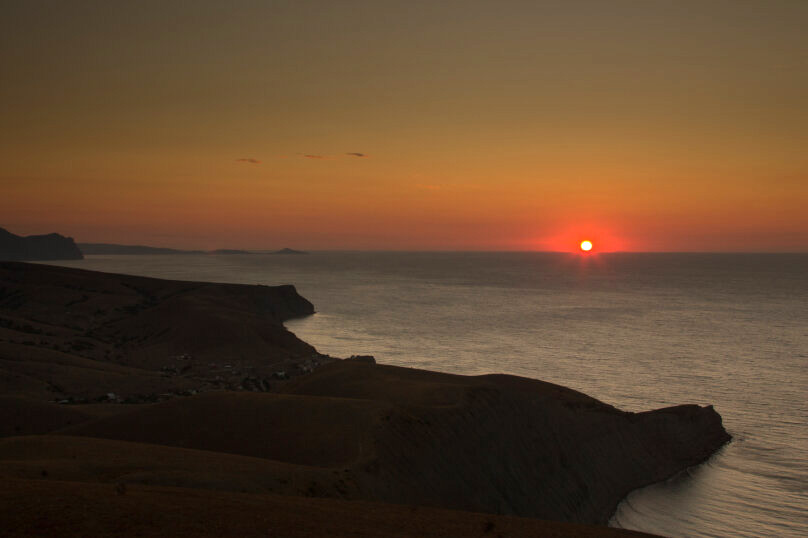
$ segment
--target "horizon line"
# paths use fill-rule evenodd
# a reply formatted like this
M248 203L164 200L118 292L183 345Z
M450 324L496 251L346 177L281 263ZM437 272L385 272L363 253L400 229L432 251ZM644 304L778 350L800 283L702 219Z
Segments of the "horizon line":
M182 252L209 254L219 250L240 250L254 254L271 253L288 248L298 251L310 252L335 253L369 253L373 252L384 253L511 253L534 254L579 254L583 256L595 256L603 254L758 254L808 254L808 250L783 250L773 251L751 250L616 250L589 252L583 253L576 250L541 250L519 249L384 249L362 248L316 248L290 247L268 248L224 247L208 248L172 247L135 244L111 243L85 243L81 244L98 244L115 245L125 247L141 247L176 250ZM105 254L88 254L92 256L103 255Z

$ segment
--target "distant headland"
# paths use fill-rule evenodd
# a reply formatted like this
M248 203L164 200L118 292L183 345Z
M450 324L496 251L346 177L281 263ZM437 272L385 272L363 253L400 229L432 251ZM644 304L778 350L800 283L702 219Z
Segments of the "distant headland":
M169 254L173 255L180 254L202 254L206 252L199 250L183 250L171 248L157 247L138 245L128 245L104 243L78 243L78 246L85 255L158 255Z
M221 255L243 255L252 254L254 253L246 250L232 249L216 249L218 250L209 251L208 254Z
M222 255L249 255L253 254L304 255L309 252L290 248L268 251L254 251L239 249L192 250L142 245L133 245L110 243L76 243L73 238L54 233L43 235L19 236L0 227L0 261L46 261L83 259L84 255L197 255L201 254Z
M179 255L202 254L225 255L246 255L259 253L259 251L254 251L238 249L217 249L208 251L202 250L188 250L140 245L129 245L105 243L78 243L78 248L86 255ZM279 250L268 252L271 254L307 254L307 252L288 248L284 248Z
M57 233L42 235L18 236L0 227L0 260L18 261L74 260L83 258L82 252L77 246L72 238L63 236Z

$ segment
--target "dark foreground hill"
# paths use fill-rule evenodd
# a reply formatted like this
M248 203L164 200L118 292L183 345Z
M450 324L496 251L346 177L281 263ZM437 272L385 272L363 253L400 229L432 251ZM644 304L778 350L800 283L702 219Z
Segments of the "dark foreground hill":
M268 494L260 495L195 489L134 485L123 488L119 484L87 483L35 480L10 480L0 488L0 520L4 525L2 536L131 536L212 537L353 538L540 537L549 538L640 537L649 535L610 528L422 507Z
M313 310L290 286L276 288L164 281L26 264L0 264L0 390L0 504L13 532L49 534L140 534L321 536L593 536L624 532L603 527L571 526L547 520L605 524L617 504L630 490L666 478L705 459L729 439L712 407L682 406L643 413L626 413L573 390L539 381L502 375L468 377L380 365L367 360L335 361L320 355L283 328L281 321ZM118 393L94 397L112 386Z
M83 259L82 253L71 238L55 233L43 235L18 236L0 227L0 260L22 261L20 260L36 261Z

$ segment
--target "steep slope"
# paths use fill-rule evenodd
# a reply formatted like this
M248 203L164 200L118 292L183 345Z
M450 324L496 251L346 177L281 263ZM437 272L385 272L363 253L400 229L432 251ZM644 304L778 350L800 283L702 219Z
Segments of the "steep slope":
M638 414L623 412L580 393L548 383L503 375L468 377L341 360L321 367L309 375L296 379L284 388L285 394L213 393L166 402L62 429L59 433L253 456L296 465L333 469L336 473L313 486L312 495L328 496L339 490L337 479L351 485L345 497L588 523L606 523L619 501L631 490L668 477L707 458L730 438L712 407L682 406Z
M18 236L0 227L0 260L27 260L34 261L82 259L83 255L72 238L55 233L44 235Z
M466 377L349 361L324 366L285 388L289 392L320 397L367 398L396 405L374 431L375 459L360 469L360 487L370 497L390 501L581 522L606 523L623 496L632 490L663 479L704 460L730 439L713 407L681 406L642 413L626 413L570 389L539 381L503 375Z

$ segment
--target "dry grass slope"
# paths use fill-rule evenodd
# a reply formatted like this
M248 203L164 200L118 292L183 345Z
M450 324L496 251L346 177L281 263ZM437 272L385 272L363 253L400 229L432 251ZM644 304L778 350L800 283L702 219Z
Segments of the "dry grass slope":
M254 495L149 486L129 486L123 490L107 484L10 480L0 490L0 518L4 523L3 536L114 536L118 537L141 536L204 537L234 536L253 537L317 538L327 536L336 538L483 537L516 537L539 536L548 538L642 536L649 535L603 527L584 526L522 518L409 506L273 495Z

